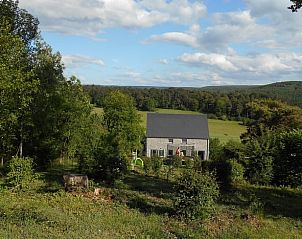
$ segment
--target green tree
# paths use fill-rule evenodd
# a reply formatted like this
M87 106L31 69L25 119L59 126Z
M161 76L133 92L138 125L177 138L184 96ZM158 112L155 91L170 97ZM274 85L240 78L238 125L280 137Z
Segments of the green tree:
M248 127L247 132L240 136L244 142L262 135L266 132L271 130L284 131L298 128L302 128L302 109L298 107L289 105L280 101L269 99L263 100L256 100L248 104L247 103L248 110L253 121Z
M111 154L118 157L125 157L130 156L132 150L138 150L142 148L141 142L143 139L143 129L141 125L141 120L140 116L135 108L133 99L127 95L124 94L119 91L113 91L105 98L104 105L104 126L107 131L108 132L106 136L108 144L110 145L112 150Z
M209 149L209 154L210 160L218 160L222 158L223 154L223 146L218 138L210 138Z
M9 26L9 32L14 35L20 37L25 45L29 48L32 48L31 44L34 39L38 36L38 26L39 22L37 18L34 17L25 10L18 7L19 1L9 0L0 0L0 26Z
M247 143L247 153L248 159L247 166L246 175L248 179L251 183L262 184L270 184L273 176L273 156L275 144L275 138L273 134L266 134L261 136L256 139L252 140Z
M294 186L292 187L302 186L302 130L291 130L293 131L284 132L279 135L276 140L276 144L277 150L276 148L275 156L273 161L274 169L274 183L281 185Z
M1 45L0 52L0 90L1 94L0 103L0 131L1 139L2 157L8 158L12 155L19 154L22 158L23 152L23 145L30 135L28 131L32 124L31 115L31 107L34 100L34 95L38 89L39 83L34 72L29 68L29 64L27 50L24 44L20 38L11 34L7 26L0 26L0 41Z

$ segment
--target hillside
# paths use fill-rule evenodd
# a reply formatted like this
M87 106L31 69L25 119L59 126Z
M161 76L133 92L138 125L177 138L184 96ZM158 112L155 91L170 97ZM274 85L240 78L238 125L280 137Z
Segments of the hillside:
M229 93L237 91L238 92L251 94L253 93L263 95L261 96L282 100L290 104L295 105L302 107L302 81L290 81L286 82L279 82L266 85L258 86L241 85L227 86L212 86L201 88L201 90L209 91L210 92L214 92Z

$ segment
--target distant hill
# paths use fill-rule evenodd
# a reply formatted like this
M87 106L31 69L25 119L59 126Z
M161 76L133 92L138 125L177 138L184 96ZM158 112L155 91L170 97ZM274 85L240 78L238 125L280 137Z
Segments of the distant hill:
M224 93L228 93L236 91L252 89L250 88L260 87L257 85L226 85L224 86L208 86L200 88L199 89L206 91L215 92L220 91L218 92Z
M204 87L200 89L206 91L215 92L228 93L238 91L244 93L254 93L263 95L271 98L278 99L288 102L289 104L296 105L302 107L302 81L290 81L286 82L279 82L266 85L257 86L245 85L223 86L214 86Z

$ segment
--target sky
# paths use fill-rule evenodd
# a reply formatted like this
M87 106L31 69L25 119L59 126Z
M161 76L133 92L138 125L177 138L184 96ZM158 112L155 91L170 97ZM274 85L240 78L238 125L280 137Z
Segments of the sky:
M41 34L44 39L52 48L54 52L60 51L65 68L66 77L74 75L80 79L83 84L132 86L193 87L200 87L214 85L254 85L267 84L281 81L302 80L302 11L293 13L287 8L290 4L290 0L147 0L19 0L20 7L25 9L39 19Z

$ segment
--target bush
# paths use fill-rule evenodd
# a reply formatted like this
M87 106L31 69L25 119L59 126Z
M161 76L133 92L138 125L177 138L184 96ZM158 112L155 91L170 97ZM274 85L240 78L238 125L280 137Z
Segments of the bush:
M277 139L277 148L275 153L275 157L273 162L274 172L274 182L278 185L282 185L296 187L302 186L302 130L292 130L292 131L281 133Z
M18 190L22 189L29 188L30 184L35 180L37 176L34 172L33 167L33 159L28 157L13 157L9 162L7 168L7 182L9 186L14 188Z
M143 158L144 164L144 170L146 175L155 174L153 175L159 176L160 174L161 169L163 165L163 159L159 157L155 157L149 158L150 157L145 157Z
M230 170L229 175L229 179L228 181L233 184L234 183L240 183L244 182L244 171L245 171L243 166L235 160L229 160Z
M244 181L244 167L234 159L229 159L231 160L224 160L206 161L202 161L202 170L204 171L208 171L215 175L217 181L223 189L227 189L234 183L239 183Z
M178 180L178 182L175 188L176 193L174 203L174 208L177 215L184 218L189 219L198 219L196 218L204 219L208 217L213 211L215 207L215 201L219 194L218 186L213 176L208 172L195 172L190 170L186 170Z

